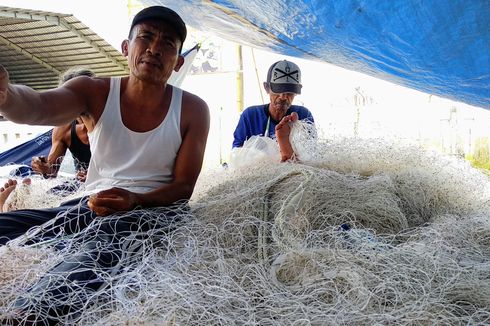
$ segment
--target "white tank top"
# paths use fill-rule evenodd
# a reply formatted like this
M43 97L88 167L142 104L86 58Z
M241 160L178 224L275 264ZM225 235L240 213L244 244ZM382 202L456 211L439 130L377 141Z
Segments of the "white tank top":
M160 125L151 131L143 132L136 132L129 129L122 122L120 103L120 92L121 78L111 78L110 85L110 90L104 110L93 131L88 134L92 154L85 184L86 193L92 193L114 187L118 187L140 193L147 192L169 183L173 180L173 173L176 156L182 141L180 127L182 96L182 89L172 86L172 97L168 112Z

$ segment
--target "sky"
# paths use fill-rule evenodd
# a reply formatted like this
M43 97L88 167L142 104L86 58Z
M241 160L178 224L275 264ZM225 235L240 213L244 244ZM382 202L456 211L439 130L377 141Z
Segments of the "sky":
M120 49L120 45L123 39L127 38L127 32L129 25L129 16L128 12L127 1L121 0L1 0L0 5L9 7L39 10L57 13L72 14L117 49Z

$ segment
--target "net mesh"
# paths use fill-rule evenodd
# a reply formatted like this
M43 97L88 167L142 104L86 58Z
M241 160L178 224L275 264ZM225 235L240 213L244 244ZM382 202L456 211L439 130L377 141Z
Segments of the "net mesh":
M0 314L7 325L14 319L48 324L107 325L321 325L329 324L366 325L384 324L431 325L490 324L490 213L488 177L460 160L438 155L409 144L378 139L310 139L306 125L296 123L291 137L301 163L279 163L277 151L262 148L248 157L246 145L227 169L205 171L200 177L191 202L170 208L147 209L94 220L86 229L69 236L61 232L53 238L43 239L43 232L33 232L0 249ZM92 273L95 281L83 285L72 279L73 271ZM133 226L129 232L118 233L119 224L128 222ZM69 271L56 269L60 262L73 266ZM271 140L260 139L262 145L275 146ZM34 183L30 190L30 197L37 188Z

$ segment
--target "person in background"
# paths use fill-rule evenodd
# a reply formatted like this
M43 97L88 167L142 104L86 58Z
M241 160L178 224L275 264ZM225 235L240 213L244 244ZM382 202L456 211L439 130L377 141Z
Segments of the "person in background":
M280 129L289 122L295 120L306 120L314 124L314 118L310 111L305 107L292 104L296 95L301 94L301 72L299 67L294 62L283 60L274 63L269 68L266 81L263 85L265 90L269 96L270 102L267 104L248 107L242 113L234 133L233 148L242 147L245 141L253 136L263 136L276 139L276 128L280 123ZM284 161L292 158L281 154L281 160ZM281 152L290 153L289 149L280 147ZM284 141L279 144L286 146ZM280 122L285 119L281 125Z
M89 163L91 155L88 137L87 130L80 117L71 123L53 128L52 137L52 145L47 159L43 156L33 157L31 161L32 170L46 178L55 178L57 175L67 149L72 153L76 175L76 182L67 181L50 189L49 192L63 196L68 195L78 190L81 183L85 181L86 173ZM8 179L0 189L0 212L7 212L17 210L18 206L8 202L9 196L17 188L17 180L13 179ZM80 76L95 77L95 74L89 69L76 67L68 70L60 77L59 87L70 79ZM31 184L31 178L23 178L22 183L27 185Z
M67 149L71 152L74 162L76 177L78 181L83 182L85 181L87 171L91 155L88 136L86 127L83 123L82 119L79 117L71 123L55 127L52 133L52 143L50 151L47 158L43 156L33 157L31 161L31 166L34 172L40 174L46 178L56 178L61 164L66 153ZM75 77L82 76L95 77L95 73L88 69L84 68L71 68L61 76L59 86Z

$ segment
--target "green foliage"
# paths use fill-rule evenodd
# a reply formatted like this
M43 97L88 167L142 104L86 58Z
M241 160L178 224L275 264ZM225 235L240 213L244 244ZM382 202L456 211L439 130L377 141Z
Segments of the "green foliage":
M490 149L489 142L487 137L476 138L473 154L466 155L466 158L474 167L490 171Z

